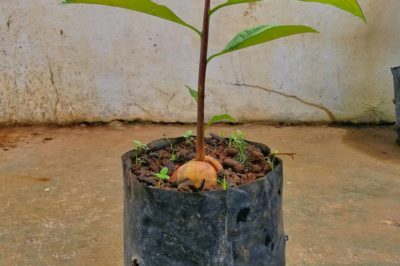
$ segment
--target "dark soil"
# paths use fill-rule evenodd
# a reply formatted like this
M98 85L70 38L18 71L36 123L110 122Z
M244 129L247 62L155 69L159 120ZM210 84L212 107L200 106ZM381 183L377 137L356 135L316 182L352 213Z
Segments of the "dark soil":
M210 133L211 138L205 138L206 148L206 154L211 156L218 160L224 168L218 174L218 185L210 190L221 190L225 188L234 187L252 182L259 178L265 177L271 169L272 165L265 159L268 157L277 164L278 162L273 156L268 154L269 152L268 148L262 150L258 145L248 142L245 150L246 159L244 163L238 162L238 149L229 146L229 140ZM170 177L178 167L189 161L194 159L196 155L195 150L195 137L187 141L181 138L174 141L168 141L166 145L153 147L149 143L149 149L142 152L132 159L133 160L132 173L139 181L148 185L164 189L171 190L191 192L195 192L200 191L195 188L191 182L185 182L185 184L174 184L168 180L161 180L154 175L160 172L162 168L166 167L169 169L168 174ZM206 189L201 189L201 191L206 191Z

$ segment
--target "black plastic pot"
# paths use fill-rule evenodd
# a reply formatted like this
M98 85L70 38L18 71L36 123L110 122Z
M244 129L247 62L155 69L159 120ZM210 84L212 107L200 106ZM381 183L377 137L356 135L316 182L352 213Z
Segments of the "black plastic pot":
M251 183L223 191L217 191L190 193L164 190L146 186L134 177L131 170L135 151L131 151L122 156L124 175L124 245L125 265L154 266L160 265L167 266L216 265L220 266L243 265L255 266L262 265L285 265L285 251L286 237L284 233L282 209L282 188L283 184L282 161L278 159L275 169L266 176ZM168 146L169 142L164 139L153 142L148 145L151 149L155 150ZM269 152L268 148L261 144L257 144L265 154Z
M394 83L395 97L394 102L396 106L396 116L397 118L396 129L398 133L398 137L397 142L400 146L400 67L394 67L396 68L392 68L392 71L394 79Z

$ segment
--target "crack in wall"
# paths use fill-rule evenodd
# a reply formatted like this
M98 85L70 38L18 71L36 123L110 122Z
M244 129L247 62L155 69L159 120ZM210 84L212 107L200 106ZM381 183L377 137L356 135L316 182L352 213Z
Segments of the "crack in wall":
M288 94L278 91L266 88L258 85L254 85L243 83L229 83L230 85L253 88L265 91L270 93L277 94L286 98L290 98L309 106L319 109L325 112L329 117L332 122L336 122L336 119L332 111L325 107L319 104L314 103L304 100L297 96Z
M342 112L345 112L346 106L345 101L343 96L341 80L340 72L340 68L337 64L337 71L336 71L338 87L338 90L342 105Z
M50 80L53 86L55 86L54 75L54 74L50 65L49 63Z
M170 111L170 104L172 103L173 97L174 99L177 93L175 92L171 94L168 100L167 106L167 110Z
M174 97L175 97L177 93L175 91L170 97L168 100L170 103Z
M8 19L6 24L8 29L9 31L12 23L12 16L11 14L8 18Z
M148 114L149 113L151 113L146 109L144 108L140 105L136 103L134 103L134 106L138 107L140 109Z
M163 94L167 96L170 96L170 94L158 88L155 88L156 90Z
M51 64L49 62L50 83L51 82L53 89L54 87L55 96L56 96L53 113L56 123L58 120L58 106L60 102L60 96L58 88L56 85L55 81L54 74Z

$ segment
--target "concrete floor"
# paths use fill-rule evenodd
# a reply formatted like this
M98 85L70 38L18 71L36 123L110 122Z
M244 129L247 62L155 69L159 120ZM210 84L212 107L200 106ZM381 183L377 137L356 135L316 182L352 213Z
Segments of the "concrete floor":
M192 126L133 125L129 126L116 124L102 127L88 127L82 126L62 128L46 127L0 128L0 265L122 265L122 185L120 155L132 147L131 142L136 139L146 142L164 136L179 136ZM248 139L268 144L281 152L297 152L295 159L285 158L284 212L286 232L290 237L287 247L287 265L400 265L400 147L395 145L395 134L391 128L381 128L279 127L260 125L244 125L238 127L247 134ZM217 126L212 131L230 133L235 128L227 126Z

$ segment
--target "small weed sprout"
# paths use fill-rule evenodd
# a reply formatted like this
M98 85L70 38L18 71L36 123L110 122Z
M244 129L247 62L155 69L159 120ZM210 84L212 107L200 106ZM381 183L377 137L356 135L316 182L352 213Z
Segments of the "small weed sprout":
M138 167L139 166L141 165L143 161L141 157L142 153L149 149L147 145L137 140L134 140L133 143L135 147L136 151L135 156L135 163Z
M274 160L275 162L275 158L273 155L272 160L268 155L266 158L265 156L265 160L268 164L272 172L275 168L275 165Z
M280 153L277 150L271 149L270 154L264 158L265 160L268 164L272 172L275 168L275 162L276 158L275 156Z
M135 146L135 149L140 153L144 151L144 150L148 150L149 149L147 145L142 143L143 142L137 141L139 140L134 140L133 142Z
M245 141L245 137L244 133L239 130L234 131L229 137L229 147L232 147L238 149L238 153L235 158L236 160L242 164L243 164L246 162L247 158L246 151L248 143Z
M174 162L175 161L177 160L179 156L177 156L176 151L176 149L174 147L174 142L172 142L169 138L165 138L169 143L170 144L171 154L170 161Z
M180 156L177 155L175 150L173 150L171 154L170 160L171 162L175 162L178 158Z
M242 142L244 142L244 133L239 130L234 131L229 137L229 147L233 147L237 148L238 145L241 145Z
M269 165L271 170L274 170L275 168L275 164L277 157L275 156L289 156L294 160L295 158L293 157L297 154L295 153L282 153L276 150L271 149L270 154L264 158L265 160Z
M186 131L183 135L183 139L184 138L186 143L191 143L189 142L193 139L192 136L193 132L190 130Z
M217 182L222 186L223 190L224 190L226 191L228 186L225 175L222 180L218 180Z
M156 176L158 179L163 180L169 180L170 178L169 174L168 176L169 169L167 167L163 167L160 171L159 173L155 173L154 176Z
M175 150L174 149L174 144L169 138L165 137L165 138L168 142L170 146L171 151Z

